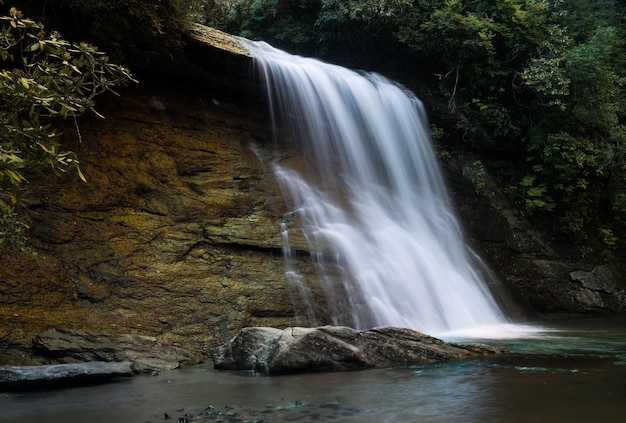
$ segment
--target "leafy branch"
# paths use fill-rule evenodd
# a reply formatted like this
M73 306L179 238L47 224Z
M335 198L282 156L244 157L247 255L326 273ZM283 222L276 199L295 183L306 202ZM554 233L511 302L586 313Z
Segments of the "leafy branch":
M60 143L60 134L53 126L54 118L75 118L89 110L102 117L94 108L96 96L108 91L115 93L114 87L134 80L129 70L119 65L110 63L107 55L88 43L73 43L62 39L58 32L46 32L42 24L23 17L19 9L11 8L8 16L0 16L0 244L13 244L26 225L20 220L15 208L19 203L30 174L34 171L45 175L65 173L70 169L75 169L80 179L85 181L75 153L63 149Z

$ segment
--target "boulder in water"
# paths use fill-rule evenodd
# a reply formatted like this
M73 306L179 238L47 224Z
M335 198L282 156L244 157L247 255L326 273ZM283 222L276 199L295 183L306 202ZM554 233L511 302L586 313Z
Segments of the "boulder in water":
M216 349L214 356L214 367L220 370L248 370L273 375L295 373L353 370L380 367L419 364L468 358L491 354L500 353L500 349L480 344L452 344L410 329L384 326L364 331L338 326L323 326L316 328L290 327L283 330L263 327L251 327L242 329L237 335Z

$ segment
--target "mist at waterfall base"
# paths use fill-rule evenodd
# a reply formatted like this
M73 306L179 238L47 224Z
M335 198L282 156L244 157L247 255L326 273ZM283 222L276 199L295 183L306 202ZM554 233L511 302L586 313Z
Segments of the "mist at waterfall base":
M293 295L294 306L302 320L311 325L328 323L365 329L382 325L406 327L443 338L470 337L493 338L525 336L535 334L539 328L510 323L494 298L495 282L488 286L489 271L479 258L466 244L448 198L448 193L432 145L424 106L410 91L378 74L357 72L313 59L291 55L262 42L245 42L253 54L258 72L265 83L271 116L275 126L286 126L293 143L306 154L310 166L297 170L274 163L273 169L285 192L292 212L286 215L283 224L284 251L288 268L286 273ZM310 288L295 268L290 240L294 232L306 238L330 312L330 322L322 322Z

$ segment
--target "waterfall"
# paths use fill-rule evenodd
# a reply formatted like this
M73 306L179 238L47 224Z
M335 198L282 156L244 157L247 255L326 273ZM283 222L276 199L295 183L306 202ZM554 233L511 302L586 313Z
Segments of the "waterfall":
M287 276L290 284L296 285L298 308L308 315L310 324L317 324L309 288L292 265L290 234L300 232L306 240L332 315L332 323L362 328L384 325L407 327L435 335L472 328L505 324L507 321L475 264L481 260L467 247L449 200L448 193L432 146L426 114L421 101L405 88L375 73L360 73L313 59L290 55L267 44L247 42L247 46L255 58L255 65L266 88L273 123L288 128L289 137L306 156L307 164L301 170L274 163L274 170L287 195L292 209L283 222Z

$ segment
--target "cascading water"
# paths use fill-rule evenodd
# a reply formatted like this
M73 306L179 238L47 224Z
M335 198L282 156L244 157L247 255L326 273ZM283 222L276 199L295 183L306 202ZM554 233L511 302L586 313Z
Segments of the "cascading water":
M407 327L435 335L471 328L505 324L506 320L474 265L476 257L466 245L448 199L448 194L432 146L424 110L420 101L409 91L377 74L363 74L308 58L290 55L265 43L246 42L268 91L272 119L288 126L292 138L310 154L310 164L304 172L276 165L273 169L289 195L293 210L285 219L285 246L288 264L290 248L287 229L294 221L298 221L317 265L334 323L364 328L380 325ZM291 266L287 272L290 281L298 287L301 302L311 295L301 278ZM333 282L327 264L339 269L341 283ZM314 306L307 304L310 323L315 325Z

